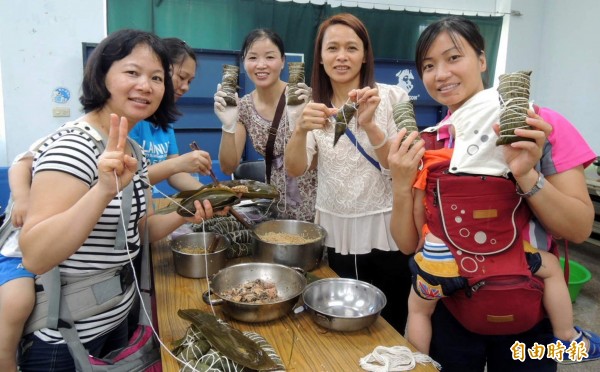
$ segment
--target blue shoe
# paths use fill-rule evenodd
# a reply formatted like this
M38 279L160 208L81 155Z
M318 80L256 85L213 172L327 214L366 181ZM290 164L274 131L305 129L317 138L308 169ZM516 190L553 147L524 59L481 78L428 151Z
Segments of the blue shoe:
M575 360L571 360L567 352L564 353L563 361L557 361L563 364L568 364L584 362L592 361L600 359L600 336L590 331L584 330L577 326L575 326L575 329L579 335L574 341L577 343L584 342L585 344L585 339L587 339L589 343L587 350L588 356L583 358L579 361ZM568 348L572 342L555 338L555 342L560 341Z

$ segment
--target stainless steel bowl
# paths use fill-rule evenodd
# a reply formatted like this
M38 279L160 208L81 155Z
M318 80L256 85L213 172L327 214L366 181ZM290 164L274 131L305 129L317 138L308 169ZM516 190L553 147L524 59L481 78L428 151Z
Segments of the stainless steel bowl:
M208 304L221 305L224 312L235 319L246 322L264 322L280 318L289 312L297 302L306 285L306 280L303 274L298 271L284 265L268 263L244 263L227 267L221 270L212 277L210 281L211 292L219 298L214 300L208 291L203 294L203 300ZM219 294L223 292L240 286L255 279L260 279L275 283L279 297L278 301L263 304L238 302L226 299Z
M229 246L228 240L223 236L210 232L195 232L178 236L171 241L171 248L173 255L175 270L179 275L191 278L203 278L212 275L222 269L226 264L226 251ZM180 251L181 248L192 248L205 249L213 244L216 238L218 240L213 247L214 251L211 253L203 253L193 254Z
M355 331L369 326L375 322L387 301L384 293L376 287L368 283L353 279L335 278L319 279L308 285L303 293L304 307L311 315L314 322L325 328L337 331Z
M319 225L313 223L295 220L269 220L256 225L254 232L257 243L254 249L254 256L256 261L263 262L277 263L292 267L298 267L306 271L311 271L318 267L323 255L324 246L323 246L326 235L325 229ZM286 233L300 235L308 239L316 239L306 244L286 244L282 243L278 244L267 242L261 239L261 235L269 232L282 233Z

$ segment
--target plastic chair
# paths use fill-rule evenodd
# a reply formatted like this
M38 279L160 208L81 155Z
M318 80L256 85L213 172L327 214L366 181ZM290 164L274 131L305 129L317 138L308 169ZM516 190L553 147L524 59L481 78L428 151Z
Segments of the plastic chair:
M240 163L236 169L233 174L233 179L246 179L255 180L261 182L265 182L266 175L266 168L264 160L259 160L257 161L249 161Z

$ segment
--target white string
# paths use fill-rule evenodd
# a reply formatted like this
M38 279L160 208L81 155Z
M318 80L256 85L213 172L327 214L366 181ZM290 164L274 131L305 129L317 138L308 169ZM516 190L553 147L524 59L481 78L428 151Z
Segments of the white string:
M356 128L358 128L358 120L359 116L358 109L355 102L352 102L348 96L348 99L342 104L338 110L341 110L344 120L348 128L352 119L349 121L344 110L344 106L348 105L356 109L356 116L355 114L356 122ZM360 157L362 155L358 149L358 140L357 138L354 144L355 150L355 155L357 155L355 163L354 161L355 174L358 174ZM355 202L354 207L355 210L353 220L353 230L356 234L357 228L357 218L358 207ZM354 262L355 276L356 280L359 280L358 269L358 257L357 253L354 253Z
M266 208L264 213L260 211L260 208L258 208L259 212L258 217L254 218L241 209L237 210L239 214L243 216L247 220L253 222L259 222L263 221L269 211L276 200L271 198L271 202L270 202L268 207Z
M193 212L188 209L182 205L178 203L178 202L161 191L157 188L156 188L148 182L147 182L141 177L139 177L140 181L149 187L154 188L155 191L159 191L157 192L173 203L178 206L185 210L187 212L193 215L196 213L194 212Z
M207 284L207 288L209 295L212 291L210 286L210 282L208 279L208 252L204 255L205 267L205 275L206 273L205 279ZM157 187L155 191L157 191L166 198L189 213L193 215L195 213L186 208L170 197L161 191ZM204 247L208 248L206 240L205 221L206 220L202 219L202 223L203 241ZM212 301L209 300L208 302L210 306L212 314L216 317L216 313ZM142 177L139 177L140 181L150 187L154 187L150 183L146 182Z
M140 305L152 331L162 348L164 348L167 352L170 355L180 363L187 366L191 368L195 371L202 372L193 368L189 363L185 361L180 359L172 353L170 349L166 346L159 336L153 325L153 321L147 310L144 302L142 298L142 294L138 282L138 278L134 266L133 259L130 252L127 242L127 236L126 238L126 249L134 278L134 283L136 291L140 299ZM119 179L116 173L116 170L114 170L116 185L118 192L117 196L121 206L122 204L122 191L119 186ZM125 225L123 211L120 207L121 223L126 235L127 235L128 228ZM142 182L146 183L140 176L139 178Z
M515 121L521 121L521 119L524 124L527 117L527 114L523 114L522 112L515 110L525 101L527 104L528 102L527 98L521 97L516 97L509 99L505 101L500 96L500 102L501 106L500 111L500 115L507 113L513 114L516 118L511 117L507 117L508 120ZM511 128L505 129L500 128L499 135L505 137L517 137L513 134L506 134L510 131L514 132L514 129L526 129L530 127L526 124L520 126Z
M359 168L359 160L361 155L358 149L358 139L357 137L354 145L355 147L355 155L358 155L355 164L355 174L358 174ZM358 215L357 217L358 207L356 201L353 206L355 210L353 220L354 228L353 230L355 234L358 231L357 224ZM358 269L358 255L355 251L354 256L355 274L356 280L359 280ZM356 121L356 135L358 135L358 131L359 115L358 108L356 107L356 103L352 103L354 108L356 109L356 116L355 114ZM349 97L345 105L351 99ZM358 100L358 93L357 95L357 102ZM344 113L344 119L346 119Z
M210 285L210 281L208 278L208 256L209 254L208 249L208 245L206 239L205 222L203 218L201 225L202 225L203 239L203 245L205 248L204 260L205 268L205 278L207 285L208 295L209 299L208 303L210 306L212 314L216 317L216 312L215 312L213 304L210 298L211 293L212 293ZM217 239L216 235L214 239Z
M442 369L440 364L427 355L419 352L413 352L408 347L402 346L384 347L386 346L377 346L372 353L364 357L359 360L360 367L367 371L376 372L385 372L406 371L413 370L418 362L420 364L431 363L438 370Z

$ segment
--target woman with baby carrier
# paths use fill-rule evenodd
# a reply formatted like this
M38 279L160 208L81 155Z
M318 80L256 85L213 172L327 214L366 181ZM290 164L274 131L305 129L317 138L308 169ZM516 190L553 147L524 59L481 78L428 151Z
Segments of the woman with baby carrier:
M135 30L119 30L106 37L95 49L87 62L84 73L81 102L86 113L76 121L83 124L83 132L65 126L45 140L36 153L33 163L33 173L27 217L22 229L19 242L22 251L24 268L39 275L58 267L61 279L77 276L89 276L112 271L120 282L116 287L93 288L105 299L109 294L116 299L108 308L74 320L74 327L64 327L68 319L61 309L58 329L45 327L25 335L21 343L19 365L21 371L74 371L76 367L71 341L67 344L63 328L75 329L76 344L83 344L86 356L101 357L111 351L126 345L128 340L127 316L137 295L127 268L140 251L144 228L148 227L150 241L158 240L186 222L197 223L212 216L210 202L195 202L196 211L193 217L185 218L175 212L163 215L153 214L151 196L145 192L148 187L147 162L135 148L136 144L127 140L127 135L136 123L147 118L157 125L164 128L177 117L168 53L162 40L153 34ZM104 151L100 150L92 137L103 136ZM108 283L112 277L102 283Z
M545 252L557 252L553 236L576 242L583 242L591 232L595 211L588 194L583 170L595 159L595 154L570 122L554 111L540 107L528 110L524 121L531 129L515 129L513 134L525 139L496 146L500 113L502 109L496 89L485 89L482 74L487 70L484 40L475 24L464 17L450 16L433 23L424 30L417 43L416 66L428 92L436 101L447 106L449 114L440 124L421 134L422 140L417 142L417 132L404 137L405 129L391 142L389 160L394 190L391 231L400 249L407 254L419 249L411 263L413 289L409 303L408 338L415 337L411 323L422 322L421 332L430 331L424 336L418 335L421 345L447 371L506 371L556 371L556 361L591 360L600 358L600 338L593 333L572 326L572 312L569 300L560 304L552 303L553 294L542 290L554 285L567 295L565 282L549 283L543 275L545 265L558 267L556 257ZM571 345L587 352L587 357L568 353ZM563 319L552 315L551 308L566 314ZM557 334L559 322L571 325ZM427 309L426 301L442 299Z

